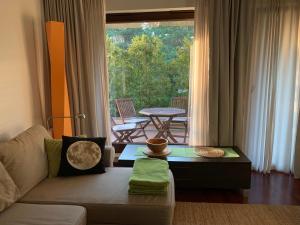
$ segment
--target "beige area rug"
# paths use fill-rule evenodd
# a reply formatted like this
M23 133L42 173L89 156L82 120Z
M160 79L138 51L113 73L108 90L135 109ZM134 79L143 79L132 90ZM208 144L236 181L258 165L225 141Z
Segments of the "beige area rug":
M173 225L300 225L300 206L288 206L266 205L237 204L206 203L196 203L180 202L176 202L176 206Z

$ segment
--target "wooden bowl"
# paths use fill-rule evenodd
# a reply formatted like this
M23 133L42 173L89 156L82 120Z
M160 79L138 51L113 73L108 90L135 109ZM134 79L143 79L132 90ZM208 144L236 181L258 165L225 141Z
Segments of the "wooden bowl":
M146 142L147 146L152 152L156 153L160 153L166 148L168 144L168 140L163 138L150 138L152 139L147 139Z

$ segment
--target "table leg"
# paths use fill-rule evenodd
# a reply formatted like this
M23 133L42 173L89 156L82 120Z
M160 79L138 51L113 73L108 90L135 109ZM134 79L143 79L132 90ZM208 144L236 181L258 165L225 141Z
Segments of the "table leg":
M150 116L150 118L153 124L157 130L158 131L156 135L155 134L155 138L159 138L161 137L166 138L166 135L165 137L163 126L164 126L162 122L160 121L159 117L154 116Z
M123 132L119 132L119 136L118 134L115 134L116 138L117 139L113 142L115 143L121 143L123 139Z
M130 131L128 131L124 133L123 140L129 141L128 142L128 143L132 143L133 142L131 138L129 137L136 131L134 130Z
M170 124L173 118L174 117L169 117L169 119L165 122L165 126L164 128L167 134L167 138L168 136L174 143L178 143L178 142L172 134L170 130Z
M162 122L158 116L150 116L150 118L153 124L157 130L158 132L155 136L155 138L159 138L162 137L166 139L170 138L174 143L178 143L174 136L172 134L170 130L170 124L173 118L174 117L169 117L167 121L166 122Z

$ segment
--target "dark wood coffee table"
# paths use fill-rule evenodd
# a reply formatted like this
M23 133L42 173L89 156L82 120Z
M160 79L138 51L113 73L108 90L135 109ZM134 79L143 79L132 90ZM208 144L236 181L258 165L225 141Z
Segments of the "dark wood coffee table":
M234 189L249 189L251 182L251 161L236 147L232 148L241 156L237 158L214 158L192 157L167 157L165 158L169 163L170 168L174 176L175 184L176 188L211 188ZM145 156L136 156L136 152L137 148L146 145L132 144L127 144L127 145L120 156L118 161L118 165L124 167L132 167L136 158L147 157ZM176 145L172 145L172 147L186 147L188 146Z

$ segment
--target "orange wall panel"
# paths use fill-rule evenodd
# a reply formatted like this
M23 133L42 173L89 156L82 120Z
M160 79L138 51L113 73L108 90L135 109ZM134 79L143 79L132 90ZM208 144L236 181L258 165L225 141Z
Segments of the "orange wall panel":
M46 23L46 27L48 47L49 55L50 59L51 81L51 101L52 105L53 127L53 138L61 138L62 135L72 135L71 119L63 118L65 119L55 119L55 117L66 117L70 116L70 108L69 101L67 84L66 80L65 59L65 54L64 31L64 22L59 22L51 21Z

